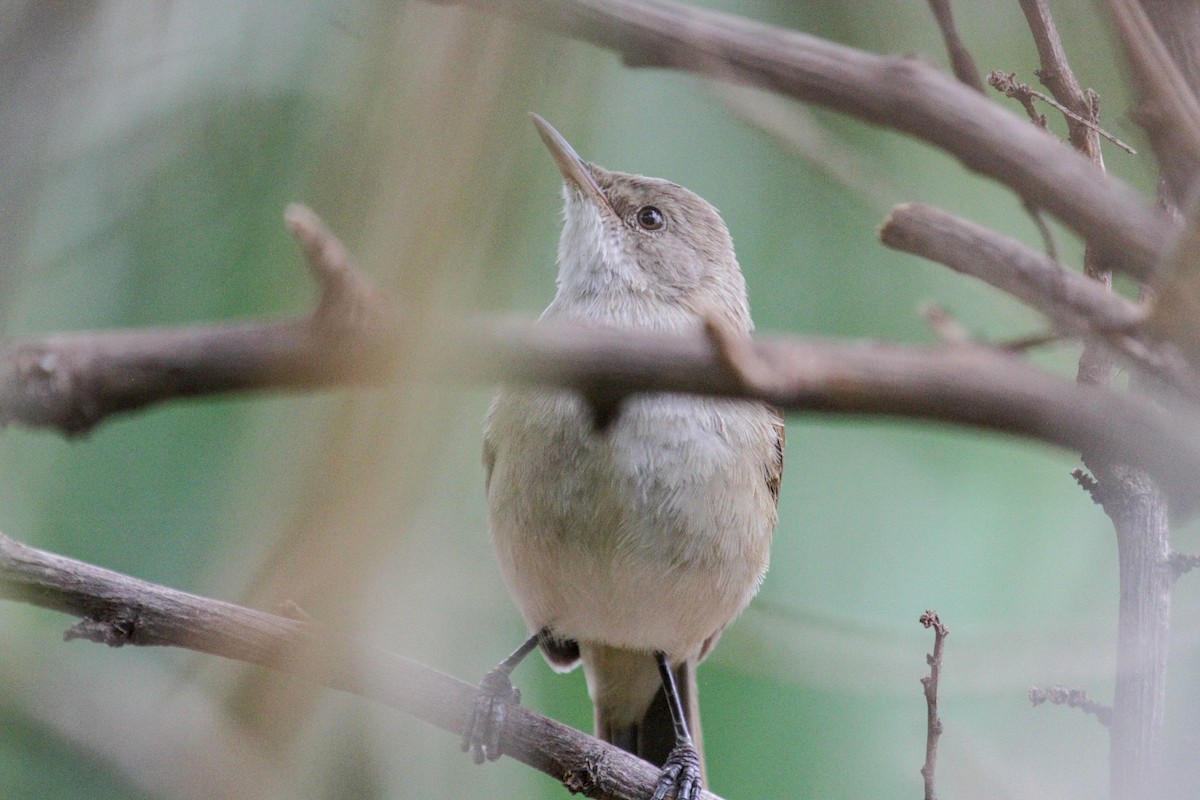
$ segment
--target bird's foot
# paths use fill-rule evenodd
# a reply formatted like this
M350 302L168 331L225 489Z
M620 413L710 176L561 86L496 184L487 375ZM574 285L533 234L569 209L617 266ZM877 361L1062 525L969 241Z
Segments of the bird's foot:
M687 742L675 745L665 761L653 794L650 800L663 800L672 796L677 800L699 800L702 789L701 771L699 754L693 744Z
M511 683L508 670L499 667L487 673L481 682L473 703L471 714L461 742L461 750L470 753L475 764L482 764L485 760L494 761L501 756L500 739L509 706L520 704L520 692Z

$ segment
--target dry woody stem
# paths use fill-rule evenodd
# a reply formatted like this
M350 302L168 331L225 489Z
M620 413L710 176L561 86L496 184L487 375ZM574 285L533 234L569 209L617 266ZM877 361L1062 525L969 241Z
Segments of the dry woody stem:
M347 692L405 711L456 735L461 735L477 688L402 656L349 640L314 623L270 614L160 586L28 546L0 534L0 596L81 617L65 634L66 640L83 639L113 646L162 646L179 647L261 666L300 677L322 686ZM573 792L596 798L643 800L652 793L659 771L637 758L581 732L516 705L509 712L501 740L504 753L560 781ZM705 800L720 800L705 792Z
M921 770L924 783L924 800L936 800L935 778L939 739L943 731L943 724L938 711L938 693L945 639L949 632L948 628L941 622L936 612L927 610L918 621L926 628L933 628L935 636L933 653L927 656L927 663L930 669L930 675L921 679L927 707L927 737L925 762Z

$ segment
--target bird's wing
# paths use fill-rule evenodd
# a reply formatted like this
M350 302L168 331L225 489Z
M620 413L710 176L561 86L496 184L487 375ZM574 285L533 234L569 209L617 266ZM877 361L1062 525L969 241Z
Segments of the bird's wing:
M783 417L776 409L771 408L774 418L773 422L774 444L773 456L766 465L766 478L768 489L777 505L782 478L784 459L784 452L786 433Z

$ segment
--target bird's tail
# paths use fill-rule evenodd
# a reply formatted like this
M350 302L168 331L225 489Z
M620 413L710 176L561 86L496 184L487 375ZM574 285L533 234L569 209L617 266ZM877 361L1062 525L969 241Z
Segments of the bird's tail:
M585 649L582 656L595 711L596 736L661 767L676 744L675 730L654 656L648 653L593 646ZM704 774L703 750L694 661L687 660L674 667L674 676L690 734L701 759L701 769Z

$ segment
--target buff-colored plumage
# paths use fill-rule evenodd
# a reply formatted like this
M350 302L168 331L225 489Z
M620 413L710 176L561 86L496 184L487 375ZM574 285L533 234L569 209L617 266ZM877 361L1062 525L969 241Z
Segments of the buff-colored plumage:
M531 630L548 629L556 639L577 643L595 708L598 734L628 747L653 735L643 718L661 684L652 653L662 651L686 680L722 631L748 604L766 572L782 463L783 432L779 415L763 404L675 395L641 396L625 401L611 426L598 430L591 410L577 394L568 391L505 388L488 414L485 447L490 531L503 576ZM559 245L558 291L543 319L698 334L707 315L740 334L752 330L745 286L726 227L715 209L697 195L673 183L572 162L547 139L565 177L565 221ZM663 225L648 229L638 213L649 206L660 213ZM548 655L561 669L571 666L572 647ZM694 713L695 686L685 687Z

